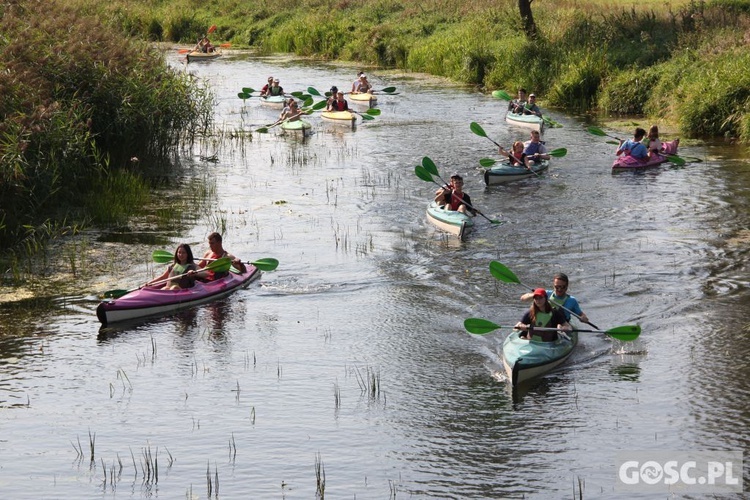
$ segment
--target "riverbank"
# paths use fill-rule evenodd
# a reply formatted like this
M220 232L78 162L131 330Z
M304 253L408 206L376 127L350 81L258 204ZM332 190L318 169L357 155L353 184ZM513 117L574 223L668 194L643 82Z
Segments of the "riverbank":
M590 1L571 3L532 3L538 36L531 40L524 35L517 2L427 2L416 4L399 1L325 2L306 0L279 5L263 2L242 5L222 0L195 9L178 0L153 6L116 0L94 7L103 19L114 19L119 28L146 39L191 43L211 25L217 25L214 37L235 47L253 47L269 53L280 52L357 62L365 66L429 73L492 90L524 87L538 93L542 104L568 110L609 115L643 115L649 122L656 118L674 125L683 137L728 137L750 142L750 53L749 49L750 2L675 2L666 7L647 3L636 8L629 3ZM77 0L92 9L90 0Z

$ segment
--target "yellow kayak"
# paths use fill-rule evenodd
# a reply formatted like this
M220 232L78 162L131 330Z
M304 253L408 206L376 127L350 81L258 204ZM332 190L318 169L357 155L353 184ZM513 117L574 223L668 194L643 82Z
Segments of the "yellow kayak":
M377 103L377 98L375 95L368 93L352 93L348 96L351 101L362 102L367 102L371 104L371 105Z
M340 122L347 122L352 123L356 121L356 115L350 111L346 110L347 111L325 111L321 113L322 118L333 121Z

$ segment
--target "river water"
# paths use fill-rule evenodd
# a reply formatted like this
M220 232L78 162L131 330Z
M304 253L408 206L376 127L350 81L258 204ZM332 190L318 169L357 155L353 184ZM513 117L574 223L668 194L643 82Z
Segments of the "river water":
M546 131L547 146L569 148L542 177L485 189L477 159L493 156L495 145L469 131L470 121L480 122L491 138L505 145L529 134L504 124L502 102L435 78L391 73L368 75L377 89L396 85L399 95L380 97L382 115L353 129L325 123L312 115L313 134L305 138L271 133L242 139L242 133L274 121L278 112L236 97L242 87L260 88L268 75L278 76L286 90L348 88L358 68L280 57L260 58L237 52L215 61L185 68L214 89L220 137L201 143L183 157L184 174L167 174L162 199L189 207L160 235L148 218L132 222L129 242L90 233L80 254L116 255L80 291L3 305L0 344L0 490L3 498L313 498L323 490L327 498L663 498L683 495L624 492L617 485L618 453L640 451L747 450L749 443L748 265L750 169L743 149L722 144L682 147L680 153L703 161L612 175L612 146L586 132L583 119L551 112L564 127ZM230 299L175 316L101 330L94 312L102 290L136 286L163 269L147 261L151 251L190 242L197 254L204 251L207 234L219 229L229 250L246 259L275 256L282 265ZM499 282L488 273L492 259L506 264L527 287L550 286L553 273L564 271L590 320L604 329L638 323L644 331L636 342L624 344L595 333L582 333L578 349L562 369L514 393L501 372L499 348L507 329L472 337L462 327L465 317L483 317L507 326L519 320L528 304L518 301L526 286ZM428 155L446 177L460 171L475 205L502 226L478 218L474 231L463 244L440 233L425 220L424 211L437 186L415 177L414 168ZM208 191L199 203L192 192Z

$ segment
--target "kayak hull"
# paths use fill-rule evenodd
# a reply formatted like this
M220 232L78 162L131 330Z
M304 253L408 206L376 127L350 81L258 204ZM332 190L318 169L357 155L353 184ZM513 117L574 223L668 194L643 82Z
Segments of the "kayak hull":
M205 61L209 61L221 57L221 52L212 52L206 53L195 51L187 53L186 57L188 62Z
M550 160L542 160L541 162L533 164L529 169L518 166L511 166L507 163L500 165L497 164L491 168L484 171L484 178L486 186L501 184L531 177L535 177L549 168Z
M506 123L519 127L538 131L543 134L544 128L544 120L539 116L531 114L518 114L507 112L506 117Z
M522 339L518 336L523 332L514 329L504 340L502 351L503 364L508 377L514 387L529 380L545 375L563 364L571 355L578 342L578 332L568 332L569 339L561 338L553 342L544 342L533 340Z
M285 96L268 96L266 97L261 97L260 99L261 105L269 108L276 109L282 109L285 105Z
M223 298L238 290L247 286L253 281L260 277L262 271L249 264L245 273L230 273L226 277L210 282L204 282L196 281L195 286L186 289L170 290L148 287L141 288L115 299L108 299L101 302L96 309L97 316L104 327L115 323L149 317L161 316Z
M333 123L338 123L348 125L353 125L356 120L356 114L352 113L353 112L346 110L348 111L323 111L321 114L322 118Z
M662 154L652 154L652 156L645 161L624 155L616 158L612 166L612 171L638 170L641 169L656 167L668 161L667 151L669 154L676 154L679 141L679 139L676 140L664 142L662 146Z
M286 121L281 124L281 128L286 131L292 131L303 132L307 130L311 129L312 126L310 122L303 119L293 121Z
M445 209L441 207L435 202L431 202L427 209L427 219L438 228L463 240L474 224L472 216L455 211Z
M352 93L348 96L350 100L358 103L368 103L373 106L377 101L377 96L369 93Z

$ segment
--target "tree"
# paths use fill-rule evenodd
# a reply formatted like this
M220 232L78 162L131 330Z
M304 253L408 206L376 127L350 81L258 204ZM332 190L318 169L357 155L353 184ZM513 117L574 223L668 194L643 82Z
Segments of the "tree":
M524 31L528 39L535 39L537 36L537 28L534 21L532 12L531 8L531 4L534 0L518 0L519 11L523 22L524 27Z

